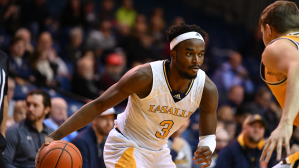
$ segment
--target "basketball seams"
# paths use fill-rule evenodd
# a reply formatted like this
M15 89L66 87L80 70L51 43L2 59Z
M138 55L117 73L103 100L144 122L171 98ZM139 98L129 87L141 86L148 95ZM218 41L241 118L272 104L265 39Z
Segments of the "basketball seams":
M66 149L65 152L67 152L69 155L71 159L71 168L73 168L73 161L72 156Z
M40 168L42 165L42 163L44 159L45 159L47 155L51 153L53 151L57 149L63 149L61 148L55 148L51 150L47 152L48 153L44 156L43 157L43 158L40 163Z
M54 168L58 168L61 167L61 164L59 164L60 159L62 159L63 164L64 163L63 160L66 159L65 157L69 158L68 157L68 156L63 155L63 151L64 151L70 156L70 160L71 164L69 164L70 168L82 168L83 161L82 158L81 154L78 148L73 144L69 142L61 141L54 141L54 142L50 144L56 147L51 149L51 146L50 149L50 150L45 153L41 159L38 167L44 167L46 163L47 161L48 163L48 159L44 159L54 156L56 156L56 164L53 159L53 166ZM80 160L79 164L76 160L77 160L77 157L78 155ZM78 167L73 167L77 165L80 164L80 166ZM77 154L77 156L76 157L75 151ZM60 150L56 151L54 151L58 149ZM54 152L55 154L53 155L52 153ZM57 158L58 154L60 156ZM44 166L41 165L44 164ZM73 158L74 155L74 160ZM64 165L63 167L65 167Z
M65 143L60 141L55 141L52 143L59 143L66 144L70 147L74 149L78 155L82 163L82 158L80 154L77 150L78 149L76 149L72 146L69 144L67 143L69 142ZM61 147L61 149L62 149L62 148Z
M79 157L82 163L82 158L80 157L82 157L78 151L77 150L77 149L76 149L72 146L69 144L67 144L67 145L75 150ZM80 149L78 149L78 150L79 150Z
M67 146L68 142L67 142L62 150L60 155L55 166L55 168L56 168L62 155L63 151L65 151L65 147Z

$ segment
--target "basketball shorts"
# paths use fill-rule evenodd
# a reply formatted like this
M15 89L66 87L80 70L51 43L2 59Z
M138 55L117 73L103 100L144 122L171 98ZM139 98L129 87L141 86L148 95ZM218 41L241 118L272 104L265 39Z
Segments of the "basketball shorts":
M299 152L297 152L292 155L288 157L284 160L279 163L272 168L298 168L299 164Z
M107 168L174 168L176 167L171 158L170 151L166 145L163 146L163 148L157 151L146 149L138 146L134 141L127 138L116 129L118 128L113 128L110 132L106 141L104 149L104 161Z

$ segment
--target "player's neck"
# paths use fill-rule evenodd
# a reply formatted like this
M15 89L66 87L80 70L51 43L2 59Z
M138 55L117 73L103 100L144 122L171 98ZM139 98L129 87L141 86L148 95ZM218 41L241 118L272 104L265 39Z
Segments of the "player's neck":
M173 90L175 90L179 92L183 93L187 90L188 86L191 81L192 80L184 78L179 75L179 71L177 67L171 63L168 68L169 68L167 74L168 79L171 86Z
M273 40L280 37L284 36L291 33L299 32L299 30L295 31L297 30L290 30L288 31L287 31L283 33L279 33L275 31L272 32L273 36L272 34L272 40Z

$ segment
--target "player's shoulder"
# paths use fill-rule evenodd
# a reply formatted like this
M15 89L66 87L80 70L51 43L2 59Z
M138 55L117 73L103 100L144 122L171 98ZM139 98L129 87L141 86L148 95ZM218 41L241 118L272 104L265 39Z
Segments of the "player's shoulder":
M150 80L154 77L153 76L152 70L150 64L142 64L144 65L139 65L135 67L128 72L130 74L130 78L133 80L139 80L137 81L143 80L145 81Z
M266 46L264 51L262 55L262 57L266 57L270 56L272 57L281 56L283 54L294 51L299 51L295 43L290 40L286 39L279 39L275 41Z
M146 64L142 65L140 65L135 67L130 70L121 78L119 82L117 82L116 87L118 88L125 93L129 94L136 93L136 94L145 92L144 91L144 89L149 88L152 84L153 78L153 74L150 65Z
M217 88L213 81L206 75L205 78L204 91L211 92L218 92L217 89Z

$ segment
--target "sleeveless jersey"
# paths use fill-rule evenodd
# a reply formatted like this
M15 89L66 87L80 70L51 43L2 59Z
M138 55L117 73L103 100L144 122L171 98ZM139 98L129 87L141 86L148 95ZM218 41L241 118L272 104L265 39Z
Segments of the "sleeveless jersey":
M276 98L282 108L284 107L284 106L286 95L287 77L279 81L278 81L273 72L272 72L263 65L265 64L261 63L261 77L265 82L271 90L273 94ZM295 33L288 34L279 38L275 39L269 43L269 45L275 41L281 39L287 39L293 42L297 47L297 48L299 52L299 32ZM299 114L298 114L295 119L293 124L299 127Z
M180 98L179 95L172 96L171 92L172 90L169 84L166 73L166 68L165 66L166 60L162 61L151 62L150 64L153 76L152 88L151 91L147 97L140 99L136 94L132 94L129 98L127 106L124 112L118 115L117 118L116 125L124 136L136 142L140 147L152 150L159 150L167 143L167 139L177 130L178 130L183 123L199 108L200 103L205 82L205 74L201 69L197 73L197 77L192 80L184 97L179 101L175 102L173 97Z

